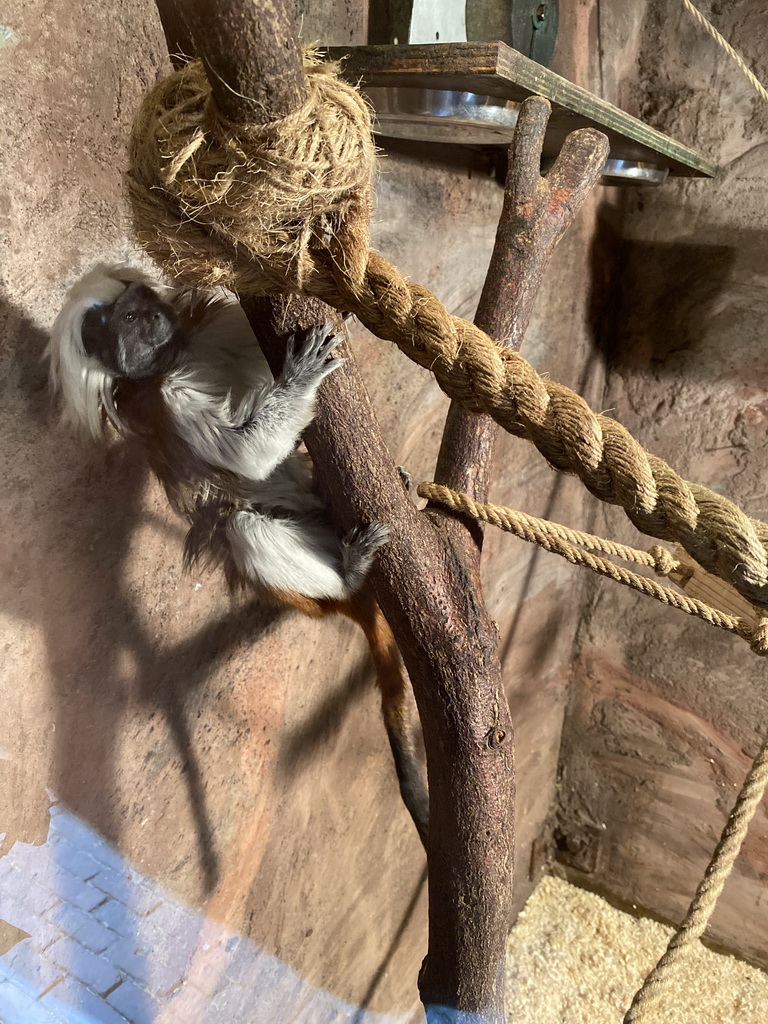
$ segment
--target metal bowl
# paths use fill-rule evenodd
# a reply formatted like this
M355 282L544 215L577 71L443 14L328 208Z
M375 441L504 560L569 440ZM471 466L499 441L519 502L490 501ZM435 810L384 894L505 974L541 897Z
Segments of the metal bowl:
M415 141L463 145L508 146L512 140L520 106L518 102L471 92L410 87L371 87L365 90L375 110L374 131L385 137ZM660 165L623 159L609 158L603 169L601 181L605 184L658 185L666 180L669 169Z
M669 168L652 163L609 158L603 167L601 180L602 184L637 185L658 185L663 183L669 175Z
M449 143L464 145L508 145L512 138L519 111L519 103L471 92L403 87L370 87L366 92L375 110L376 122L373 129L383 136L418 141Z

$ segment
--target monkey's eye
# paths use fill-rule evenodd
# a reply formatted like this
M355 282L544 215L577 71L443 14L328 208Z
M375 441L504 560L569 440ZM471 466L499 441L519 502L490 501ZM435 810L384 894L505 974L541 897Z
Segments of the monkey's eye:
M126 312L123 317L124 321L129 322L133 322L136 318L135 314L131 312Z

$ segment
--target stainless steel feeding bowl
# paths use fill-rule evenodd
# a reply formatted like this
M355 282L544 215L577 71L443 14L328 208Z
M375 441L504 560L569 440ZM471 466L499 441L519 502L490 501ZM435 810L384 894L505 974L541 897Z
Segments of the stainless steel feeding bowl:
M385 136L416 141L450 143L464 145L509 145L518 116L520 103L471 92L405 87L371 87L366 92L375 110L376 122L373 129Z
M368 87L366 93L375 111L374 131L382 136L413 141L463 145L508 146L512 139L520 105L517 101L470 92L409 87ZM668 168L651 163L609 158L603 168L601 181L605 184L659 185L665 181L669 173ZM547 154L545 146L545 157L554 157L556 153Z
M601 180L603 184L636 185L660 185L668 178L669 169L652 163L609 158L603 167Z

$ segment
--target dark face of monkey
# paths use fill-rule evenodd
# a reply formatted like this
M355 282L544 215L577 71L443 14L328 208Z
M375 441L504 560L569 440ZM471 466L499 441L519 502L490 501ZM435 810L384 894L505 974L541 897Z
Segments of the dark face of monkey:
M112 305L98 306L88 310L84 318L81 335L85 350L88 355L99 360L106 368L120 377L138 380L160 377L173 369L183 341L176 313L170 305L162 301L154 290L141 283L132 282Z

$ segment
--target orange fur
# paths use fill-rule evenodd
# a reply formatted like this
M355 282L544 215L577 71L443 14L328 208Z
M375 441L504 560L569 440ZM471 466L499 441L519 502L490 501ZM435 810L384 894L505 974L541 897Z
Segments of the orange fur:
M408 717L405 711L407 688L397 645L391 630L373 594L367 587L353 597L343 601L317 600L295 592L279 591L270 591L280 602L312 618L319 618L334 614L341 614L358 624L366 636L382 700L382 711L389 720L393 715L397 721L404 724Z
M393 634L371 590L365 587L353 597L343 601L310 598L295 592L269 591L279 602L311 618L319 618L334 614L341 614L357 624L362 628L368 644L381 697L382 712L386 725L401 736L405 744L410 745L407 736L410 723L410 709L407 696L408 688L397 645Z

